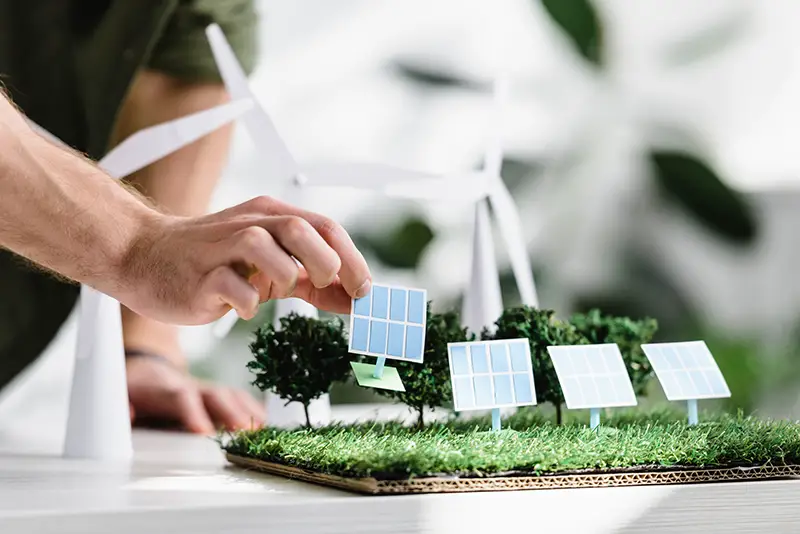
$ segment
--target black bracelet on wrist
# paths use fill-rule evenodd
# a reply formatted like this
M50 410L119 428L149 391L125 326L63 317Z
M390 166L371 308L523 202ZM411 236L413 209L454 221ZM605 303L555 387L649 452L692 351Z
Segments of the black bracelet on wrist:
M148 358L153 359L170 366L175 368L175 365L172 361L165 357L159 354L152 352L143 350L135 349L131 349L125 348L125 359L134 358Z

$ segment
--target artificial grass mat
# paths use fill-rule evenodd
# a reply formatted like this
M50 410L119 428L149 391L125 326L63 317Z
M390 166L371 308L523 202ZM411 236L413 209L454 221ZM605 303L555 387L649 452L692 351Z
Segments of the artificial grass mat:
M696 426L687 426L684 413L660 410L647 413L616 411L604 420L597 430L588 429L585 420L570 419L561 427L544 418L535 410L523 409L503 421L503 431L492 433L488 418L430 424L420 431L394 422L339 425L310 429L282 430L270 428L235 433L221 445L230 454L311 470L320 473L350 477L372 477L378 479L406 479L415 477L450 476L472 477L561 474L580 472L647 471L682 468L700 468L800 464L800 423L764 420L751 416L720 414L707 416Z

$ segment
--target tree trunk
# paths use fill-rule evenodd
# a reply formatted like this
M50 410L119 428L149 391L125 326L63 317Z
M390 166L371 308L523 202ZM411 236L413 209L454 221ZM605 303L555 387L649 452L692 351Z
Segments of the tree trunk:
M308 428L311 428L312 425L311 425L308 408L308 404L304 402L303 406L306 420L306 424Z
M424 406L417 408L418 413L417 428L421 431L424 427Z
M560 402L555 404L556 412L557 425L561 425L562 423L562 409L561 404Z

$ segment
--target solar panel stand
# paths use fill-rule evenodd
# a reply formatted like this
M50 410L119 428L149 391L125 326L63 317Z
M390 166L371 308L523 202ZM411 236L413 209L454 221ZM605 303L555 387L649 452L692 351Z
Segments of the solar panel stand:
M492 431L500 431L501 427L500 408L492 408Z
M688 415L688 424L691 426L698 424L698 407L696 399L691 399L687 401Z
M385 357L378 357L376 363L373 375L375 379L381 379L383 375L384 367L386 359Z
M595 429L599 426L600 422L600 408L590 408L590 428Z

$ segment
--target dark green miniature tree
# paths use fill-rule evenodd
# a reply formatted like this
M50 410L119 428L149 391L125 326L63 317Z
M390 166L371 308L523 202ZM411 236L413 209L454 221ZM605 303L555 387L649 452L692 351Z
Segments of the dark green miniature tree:
M417 428L424 428L424 411L426 407L434 408L442 406L452 401L452 387L450 379L449 363L447 344L457 342L472 341L475 336L468 333L466 328L461 326L459 314L453 311L441 314L431 314L429 301L428 306L424 356L423 364L401 361L393 362L392 366L396 368L405 388L404 392L388 390L378 390L379 394L402 402L417 412Z
M495 323L494 333L485 329L480 338L488 340L524 338L529 339L537 402L551 402L556 408L557 423L562 424L562 406L564 398L552 360L547 350L547 346L587 344L587 340L568 322L557 319L552 310L544 310L526 306L507 308Z
M616 343L619 347L636 394L643 395L649 382L653 375L652 366L641 348L642 344L651 342L658 328L658 322L654 319L648 317L638 321L625 317L603 316L599 310L594 309L585 314L575 314L570 318L570 322L591 344Z
M344 334L344 325L340 319L320 319L305 317L292 313L280 319L280 330L270 324L256 331L256 340L249 346L255 359L246 365L256 376L253 384L263 391L271 391L290 402L303 403L307 426L311 426L308 410L311 401L330 391L332 384L348 379L349 371L348 344Z

